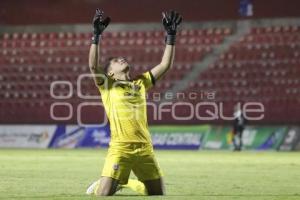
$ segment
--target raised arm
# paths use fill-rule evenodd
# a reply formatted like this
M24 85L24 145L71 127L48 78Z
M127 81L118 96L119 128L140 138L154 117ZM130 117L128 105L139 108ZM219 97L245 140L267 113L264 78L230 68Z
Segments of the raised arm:
M158 65L151 69L151 72L155 79L156 80L160 79L172 66L173 64L175 53L175 47L176 33L178 25L182 22L182 18L178 13L174 11L170 11L169 13L165 12L162 13L163 17L162 22L167 34L166 37L166 45L163 56L161 61Z
M99 42L101 37L101 35L104 30L108 25L110 22L110 18L108 17L104 19L103 18L103 11L96 9L96 11L95 15L93 19L93 32L92 43L90 47L89 54L89 67L94 79L96 85L102 85L105 79L105 73L100 63L100 46Z

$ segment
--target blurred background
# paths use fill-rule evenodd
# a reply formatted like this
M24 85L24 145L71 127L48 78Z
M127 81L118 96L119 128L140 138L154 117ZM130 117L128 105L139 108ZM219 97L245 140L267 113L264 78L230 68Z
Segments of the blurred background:
M251 102L260 103L263 107L263 119L246 122L242 137L244 149L285 150L300 150L300 1L294 0L228 0L224 1L214 0L165 0L161 1L131 0L1 0L0 5L0 147L53 148L106 147L109 141L109 125L101 125L105 120L104 110L96 87L90 77L80 74L89 74L88 61L88 53L92 33L91 21L96 8L101 8L112 18L112 22L104 33L101 42L101 58L103 62L110 56L123 56L133 65L132 74L138 74L148 70L159 63L164 49L164 32L161 22L161 11L173 9L182 14L184 21L177 35L175 62L173 68L149 93L148 118L154 146L163 149L233 149L233 128L234 120L226 120L219 115L233 116L234 106L238 103L245 104ZM159 120L154 105L163 105L166 110L173 108L174 112L163 112ZM205 102L216 103L217 107L218 117L211 119L209 112L215 112L215 108ZM203 106L192 112L191 104L195 108L201 101ZM173 94L173 98L167 99L164 94Z

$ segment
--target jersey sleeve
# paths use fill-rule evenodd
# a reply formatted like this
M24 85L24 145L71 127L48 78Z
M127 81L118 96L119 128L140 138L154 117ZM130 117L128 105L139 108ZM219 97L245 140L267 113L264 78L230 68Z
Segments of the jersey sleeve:
M148 71L144 73L143 73L139 78L144 86L146 90L148 90L153 86L155 85L155 79L151 72L152 71Z

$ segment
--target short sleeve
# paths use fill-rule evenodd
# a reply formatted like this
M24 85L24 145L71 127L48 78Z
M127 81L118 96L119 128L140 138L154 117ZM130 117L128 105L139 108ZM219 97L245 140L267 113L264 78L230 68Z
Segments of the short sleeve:
M137 79L140 80L141 80L142 84L145 86L146 90L150 89L151 87L155 85L155 79L151 72L152 71L148 71L144 73Z

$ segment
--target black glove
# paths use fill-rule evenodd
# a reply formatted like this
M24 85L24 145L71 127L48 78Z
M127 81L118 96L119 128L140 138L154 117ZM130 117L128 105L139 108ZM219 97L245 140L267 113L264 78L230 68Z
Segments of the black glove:
M103 17L104 12L102 10L98 9L96 9L96 12L93 19L93 34L94 34L92 39L92 43L94 44L98 44L99 42L99 38L102 33L109 24L111 20L109 17L106 17L104 20Z
M162 13L163 17L162 22L165 29L167 33L166 40L166 44L173 45L175 44L176 34L177 28L180 23L181 23L182 19L182 17L176 12L172 10L172 11L168 12L170 13L164 12Z

